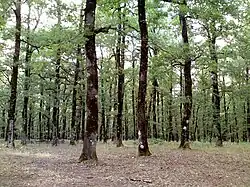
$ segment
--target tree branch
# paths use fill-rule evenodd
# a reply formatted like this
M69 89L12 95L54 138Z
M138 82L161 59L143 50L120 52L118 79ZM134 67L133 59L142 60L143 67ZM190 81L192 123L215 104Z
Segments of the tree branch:
M110 26L98 28L94 30L94 34L104 33L108 33L110 29L111 30L116 30L116 28L115 28L110 25Z

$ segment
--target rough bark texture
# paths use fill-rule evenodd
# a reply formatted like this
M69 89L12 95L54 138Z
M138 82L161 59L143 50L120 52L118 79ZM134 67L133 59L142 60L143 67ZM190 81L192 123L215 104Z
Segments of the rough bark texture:
M15 46L13 60L13 64L12 69L10 86L11 88L9 103L8 120L9 127L8 130L8 141L7 146L9 146L9 144L13 147L15 147L14 140L15 117L16 106L17 90L18 68L19 59L20 53L20 46L21 26L21 0L16 0L15 5L15 9L14 11L16 19L15 34Z
M86 134L84 137L84 142L82 152L80 157L79 162L86 160L97 160L96 147L97 140L98 124L98 79L97 64L95 44L95 37L94 30L95 20L96 0L86 0L85 17L85 25L84 27L86 38L85 48L86 56L87 82L87 94L86 98L87 112Z
M141 57L140 61L139 80L138 102L137 111L138 135L139 139L138 154L138 156L147 156L151 155L150 151L149 150L147 138L147 126L146 109L145 107L146 103L147 83L148 58L148 39L147 24L146 19L145 4L145 0L138 0L138 10L139 20L138 18L140 28L141 40Z
M184 73L184 80L185 78L184 85L184 94L185 98L184 105L184 110L181 123L181 142L179 147L182 148L190 148L189 141L189 126L192 108L192 88L191 69L191 63L192 61L189 52L189 46L187 26L186 15L180 9L180 19L182 30L182 37L184 45L183 44L185 56ZM185 0L184 2L184 6L187 6Z

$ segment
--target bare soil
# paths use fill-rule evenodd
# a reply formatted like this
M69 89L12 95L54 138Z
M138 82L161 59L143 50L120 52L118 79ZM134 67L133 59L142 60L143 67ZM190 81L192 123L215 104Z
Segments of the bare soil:
M217 148L210 144L192 143L192 150L182 150L175 148L179 145L175 143L163 143L155 145L149 145L153 156L147 157L136 157L137 147L132 141L124 142L125 147L117 148L111 143L106 144L98 143L98 164L91 162L77 163L82 147L82 143L75 146L70 146L69 143L61 144L54 148L49 144L31 144L24 147L18 145L16 149L7 149L1 141L0 150L0 187L25 187L29 186L36 187L105 187L138 187L151 186L155 187L176 186L195 186L214 187L219 186L223 187L230 186L250 186L250 144L227 144L221 148Z

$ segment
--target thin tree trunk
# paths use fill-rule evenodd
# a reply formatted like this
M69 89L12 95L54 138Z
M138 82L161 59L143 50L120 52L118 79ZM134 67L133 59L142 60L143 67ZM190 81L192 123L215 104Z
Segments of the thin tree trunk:
M15 3L15 9L14 11L16 19L15 34L15 47L13 59L13 63L11 76L11 80L10 84L11 88L9 103L8 123L9 125L8 134L8 138L7 147L9 147L9 143L14 149L15 145L14 140L15 118L16 107L17 91L17 87L18 71L18 67L20 52L20 48L21 24L21 0L16 0Z
M133 123L133 134L134 132L133 136L134 140L138 138L137 133L136 117L135 112L136 114L135 103L135 58L133 53L132 60L132 68L133 72L132 79L132 86L133 84L132 89L132 107Z
M138 0L138 20L140 28L141 42L141 57L140 61L139 80L138 102L137 109L137 114L138 132L139 142L138 151L138 155L141 156L147 156L151 155L150 151L149 150L147 138L147 125L146 110L145 106L146 104L147 82L148 58L148 35L146 18L145 1L146 0Z
M43 89L43 85L41 82L40 87L40 100L39 109L40 107L39 111L39 115L38 113L39 117L39 141L42 141L43 139L43 131L42 127L43 121L42 117L43 109L43 103L44 105L43 97L44 87Z
M247 103L246 101L247 105L246 103L247 111L246 109L247 113L247 125L248 139L249 143L250 141L250 98L248 95L247 97ZM249 71L249 67L247 67L246 70L246 85L249 85L249 75L250 77L249 73L250 69Z
M168 131L169 129L168 135L168 139L165 139L169 141L174 141L175 137L174 139L173 128L173 119L172 110L173 106L172 108L173 103L172 105L173 101L173 82L172 84L173 80L172 77L173 71L173 67L171 63L170 79L169 81L170 81L169 95L168 108L168 124L169 122L168 126L169 124Z
M224 111L225 125L224 125L226 129L223 134L223 140L226 141L227 141L228 127L228 112L226 100L226 95L225 91L226 92L225 78L223 75L223 93L222 91L223 97L223 107Z
M128 103L127 99L128 101L127 96L126 94L125 99L125 117L124 115L125 121L125 134L124 139L127 141L129 138L129 132L128 117L129 112L128 109Z
M109 102L108 107L109 105L108 112L108 113L106 121L106 126L104 134L104 142L107 143L107 140L111 137L109 136L110 132L109 129L110 131L110 116L112 109L112 103L111 105L112 101L112 81L110 81L109 92Z
M59 130L59 107L60 103L59 99L60 91L60 75L61 57L61 47L59 46L58 45L56 57L55 77L54 97L53 106L52 120L53 126L53 139L52 144L53 146L57 146L58 142ZM61 0L58 0L56 1L57 5L57 25L60 30L61 26ZM59 45L61 41L59 39Z
M181 126L181 142L179 147L182 148L189 148L190 150L189 137L189 124L191 115L192 107L192 88L191 69L191 63L192 61L190 57L189 51L188 30L186 18L186 14L181 10L180 11L180 19L182 30L182 37L184 45L185 60L184 69L184 80L185 78L184 85L184 94L185 98L184 105L184 112L182 117ZM182 1L186 7L187 6L186 1L186 0Z
M124 24L120 23L122 22L122 14L121 7L119 7L118 10L119 23L118 26L118 37L117 52L117 56L118 76L118 92L117 96L118 100L117 99L118 108L117 119L116 138L116 146L119 147L123 146L122 141L122 131L123 127L122 126L123 114L123 110L124 90L124 81L125 77L124 73L125 53L125 36L121 34L124 29Z
M101 69L101 119L100 134L100 139L98 140L102 141L102 139L105 139L106 134L105 130L106 132L105 123L106 119L105 118L105 99L104 84L104 79L103 74L104 76L103 69L103 62L102 59L100 63ZM103 59L103 55L102 53L102 57Z
M32 116L33 111L33 107L31 101L29 104L29 111L28 126L28 136L27 137L29 141L33 138L33 127L34 129L33 124L33 118L32 120L33 116L32 118L33 114Z
M147 129L148 133L146 134L148 134L148 138L152 138L151 122L151 117L152 103L153 98L151 97L153 97L153 93L151 93L150 98L149 105L147 111L148 109L147 114L147 122L148 128Z
M95 34L94 32L95 20L96 0L87 0L85 10L85 24L84 28L86 37L85 48L86 57L87 79L87 95L86 99L87 109L86 135L84 136L84 140L82 152L79 159L79 162L86 160L92 159L97 161L96 146L97 141L98 125L98 79L97 64L95 44Z
M164 121L165 123L164 116L164 97L162 93L161 94L161 119L162 133L162 138L164 141L165 138L165 134L166 136Z
M51 140L52 139L51 134L51 113L50 115L51 106L50 101L51 103L51 95L49 92L48 101L46 103L46 109L47 123L47 140Z
M239 143L239 136L238 132L239 130L238 126L238 122L236 110L236 106L235 99L233 99L233 107L234 121L235 122L234 127L235 127L233 131L234 131L233 135L234 133L236 137L236 142Z
M154 77L153 84L153 90L152 101L152 105L153 121L153 138L157 138L156 139L158 138L157 123L156 105L157 99L158 83L157 79L155 78Z
M209 36L210 51L211 59L213 63L213 67L211 71L212 89L212 94L213 112L213 126L216 127L217 132L216 133L217 140L216 145L217 146L223 146L222 133L220 119L220 96L218 82L218 59L216 51L216 37L214 33L213 32L211 37L209 32L208 34ZM211 23L213 28L215 28L215 22L214 22L212 23Z

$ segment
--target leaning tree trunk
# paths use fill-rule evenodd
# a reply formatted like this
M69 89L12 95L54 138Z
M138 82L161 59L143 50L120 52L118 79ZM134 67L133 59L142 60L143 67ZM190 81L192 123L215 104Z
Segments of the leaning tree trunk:
M15 47L13 59L13 64L12 69L11 80L10 84L11 88L9 103L8 123L9 124L8 129L8 136L7 147L8 147L10 143L13 148L15 147L14 140L15 117L16 106L17 92L17 87L18 71L18 67L20 52L20 46L21 40L20 42L21 30L21 0L16 0L15 5L15 9L14 11L16 19L15 34Z
M146 103L147 81L148 59L148 35L146 18L145 1L146 0L138 0L138 19L140 28L141 42L141 57L140 61L139 80L138 102L137 109L137 114L138 132L139 142L138 151L138 155L141 156L147 156L151 155L151 154L149 150L147 138L147 129L146 106L145 107Z
M189 148L190 150L189 139L189 124L191 115L192 107L192 88L191 69L191 63L192 61L190 57L189 50L188 32L187 31L188 27L187 26L186 14L181 10L180 11L180 19L182 30L182 37L184 45L185 60L184 69L184 94L185 98L184 103L184 111L182 116L181 127L181 142L179 147L182 148ZM186 1L184 1L184 5L187 6Z
M82 152L79 159L79 163L85 160L92 160L92 159L97 161L96 146L97 141L98 125L98 79L97 64L95 44L95 34L94 32L95 20L96 0L86 0L85 17L85 25L84 27L86 40L85 45L86 60L87 78L87 94L86 98L87 112L86 135L84 136L84 140Z

